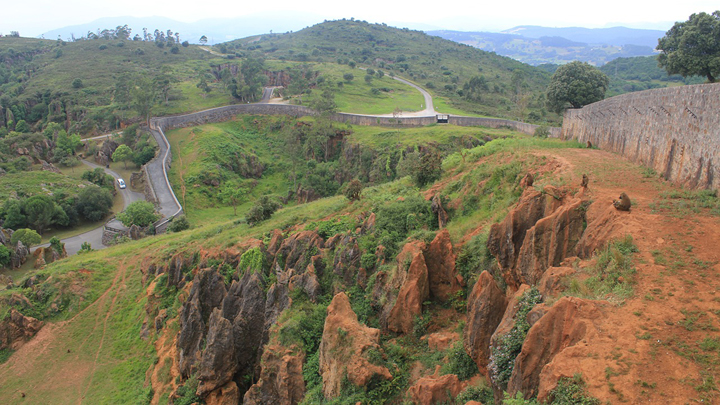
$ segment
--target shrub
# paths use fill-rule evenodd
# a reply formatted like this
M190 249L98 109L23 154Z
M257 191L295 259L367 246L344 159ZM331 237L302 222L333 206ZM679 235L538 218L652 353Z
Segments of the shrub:
M196 375L194 374L181 386L177 388L176 393L176 398L173 403L176 405L190 405L196 403L200 403L200 398L196 394L199 382Z
M490 361L488 368L491 378L495 384L503 389L505 389L512 373L515 360L520 352L530 326L525 317L535 305L540 302L542 298L537 288L533 286L520 297L517 304L518 308L515 318L515 323L512 329L506 334L500 337L497 346L492 347Z
M190 226L189 222L186 217L187 216L182 215L175 218L172 221L168 227L168 231L171 232L179 232L190 228Z
M256 203L248 212L246 215L246 222L252 226L262 221L270 218L275 211L281 207L281 204L274 200L269 196L262 196Z
M611 242L606 248L596 255L597 259L595 265L585 270L591 275L583 281L572 280L566 294L583 298L598 299L602 297L613 301L620 302L632 295L632 278L635 272L632 260L632 254L638 251L631 236L629 235L622 239Z
M16 245L18 241L22 242L24 246L29 247L39 244L41 241L41 237L36 231L26 228L22 228L24 229L19 229L14 232L11 238L11 244Z
M1 244L0 245L0 267L4 267L9 266L9 265L11 261L11 251L5 245Z
M353 179L347 186L344 194L347 199L351 201L356 201L360 199L361 193L363 189L362 183L357 179Z
M592 397L587 394L584 380L582 378L581 374L577 373L572 378L564 377L559 379L556 388L551 391L549 397L553 405L599 405L601 402L597 399Z
M491 404L495 403L494 396L492 389L484 384L483 384L478 386L469 386L464 390L460 393L456 399L456 403L460 404L464 404L471 401L475 401L479 402L483 404Z
M467 353L462 342L458 342L448 351L448 363L444 365L442 370L444 374L455 374L462 381L469 379L478 373L478 369L476 364L472 358Z
M65 244L60 241L60 239L55 236L53 236L49 241L50 247L56 252L61 255L63 252L64 246Z
M534 136L542 138L547 138L550 134L549 128L545 125L540 125L542 126L537 127L534 133Z
M81 254L88 253L94 250L89 242L84 242L81 244L81 248L78 252L78 254Z
M159 216L155 212L155 208L152 203L145 201L135 201L129 205L125 211L117 215L117 219L121 221L125 226L129 227L133 225L136 225L140 227L146 227L159 219Z

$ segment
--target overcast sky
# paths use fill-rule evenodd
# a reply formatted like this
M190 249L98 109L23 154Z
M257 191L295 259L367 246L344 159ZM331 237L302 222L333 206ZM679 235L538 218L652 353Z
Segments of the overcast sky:
M90 22L101 17L128 16L142 17L161 16L184 22L193 22L200 19L233 17L269 11L268 5L274 10L295 11L316 14L320 23L324 19L354 18L371 22L425 24L440 28L471 31L497 31L520 25L538 25L554 27L579 26L593 28L620 25L642 28L668 29L674 21L686 20L690 14L703 11L710 12L720 8L718 0L655 1L607 0L595 2L572 0L523 0L505 1L451 0L431 2L420 0L414 2L377 0L343 1L313 0L277 0L269 1L229 0L202 1L134 0L107 1L101 0L34 0L28 1L4 0L0 12L0 33L7 34L10 30L19 31L22 36L32 37L57 28Z

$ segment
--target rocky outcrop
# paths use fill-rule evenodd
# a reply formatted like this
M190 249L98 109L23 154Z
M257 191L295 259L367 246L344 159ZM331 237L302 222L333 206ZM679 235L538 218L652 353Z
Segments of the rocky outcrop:
M574 255L575 248L584 231L585 213L583 207L584 201L576 197L559 207L552 214L541 219L527 232L518 258L517 271L513 274L514 284L525 283L533 285L539 281L547 268L553 266L559 266L564 258L569 255Z
M209 320L209 328L206 340L206 348L203 350L198 369L198 377L199 383L197 391L197 396L204 397L208 393L230 382L238 366L236 359L235 352L233 328L231 322L223 317L220 309L215 308L212 313Z
M25 316L15 309L11 309L8 317L0 323L0 350L9 348L13 350L16 350L37 333L43 325L43 322L31 317Z
M286 404L293 405L299 403L304 398L305 386L302 372L304 359L303 352L296 345L288 349L278 345L270 345L265 348L262 358L262 371L259 380L245 393L243 404L263 405Z
M265 316L265 297L264 284L257 273L246 272L239 281L233 281L227 295L222 303L222 316L231 322L234 339L233 345L237 363L237 372L241 375L253 375L258 350L261 346L264 332Z
M275 262L271 268L277 267L283 270L294 269L305 269L309 263L311 257L320 252L324 245L323 239L316 233L312 231L304 231L294 234L283 240L280 246L276 251Z
M568 349L587 337L595 328L594 323L604 317L602 310L596 302L573 297L564 297L559 300L530 328L520 353L516 359L512 375L508 385L508 392L514 394L519 391L523 393L526 398L536 396L543 387L540 383L540 377L545 367L561 352Z
M29 250L21 241L18 241L11 258L11 264L12 268L19 268L27 261L27 257L31 254Z
M446 211L442 205L440 194L436 194L432 199L431 204L431 209L438 219L438 229L444 229L449 219L449 217Z
M547 268L553 266L558 266L566 256L573 255L584 231L586 216L587 201L582 192L573 198L566 190L557 189L551 186L547 186L540 192L532 188L525 189L517 205L508 215L503 222L492 225L488 241L488 249L497 259L506 282L511 289L516 289L523 283L533 285L539 281Z
M467 301L467 325L465 329L464 344L465 349L478 366L479 370L487 376L487 367L490 355L490 343L492 335L501 321L507 305L505 295L490 274L485 270L479 277Z
M433 375L420 378L415 384L408 389L407 395L414 404L425 405L430 405L452 403L462 390L464 386L456 375L451 374L440 376L440 366L438 365Z
M552 296L554 297L560 295L565 290L566 286L563 281L566 278L576 273L575 269L569 267L561 266L559 267L551 267L547 269L540 280L537 285L538 289L543 296Z
M396 300L387 320L387 326L390 331L407 334L413 331L414 318L422 314L422 304L429 298L430 294L428 270L422 250L416 249L411 256L403 256L410 257L411 262L407 271L407 276L401 287ZM398 255L398 262L404 254Z
M434 239L430 244L424 254L426 264L428 269L429 287L430 296L441 301L446 301L463 288L464 282L455 267L455 261L456 259L448 231L445 229L438 233Z
M303 291L312 302L316 302L321 292L321 286L315 272L315 267L313 263L311 263L305 272L298 275L294 275L290 278L288 287L290 291L298 289Z
M319 368L323 381L323 393L327 399L335 398L339 396L344 378L357 387L365 387L374 376L385 379L391 379L392 375L387 368L373 364L367 359L367 353L369 349L379 350L379 330L361 325L351 307L347 295L343 291L334 297L328 308L321 343L319 349Z
M47 171L59 174L63 173L56 167L51 163L48 163L47 161L40 159L40 163L42 166L42 171Z
M237 405L240 401L240 392L238 387L236 383L231 381L220 388L210 393L204 400L205 405Z
M204 269L197 274L193 282L188 299L180 311L181 330L177 340L180 372L187 377L193 373L200 358L200 346L203 340L210 315L215 308L219 308L226 294L224 278L213 269Z
M350 284L353 282L359 267L361 252L355 237L352 236L350 232L347 232L337 243L338 246L335 252L333 267L333 272L342 278L346 284Z

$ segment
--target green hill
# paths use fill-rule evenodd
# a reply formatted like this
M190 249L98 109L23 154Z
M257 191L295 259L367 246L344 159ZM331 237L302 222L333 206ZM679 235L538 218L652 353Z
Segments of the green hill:
M440 99L436 104L436 109L442 112L475 114L538 121L557 118L544 111L544 92L550 76L544 71L511 59L412 30L395 28L382 24L375 24L354 20L339 20L326 22L292 33L259 35L216 45L215 50L224 53L233 53L241 57L253 56L279 60L306 62L332 62L353 67L369 68L410 79L432 91ZM360 71L354 75L360 78L366 74Z
M69 42L10 37L1 37L0 43L0 126L12 132L15 123L23 119L36 131L42 130L50 121L60 123L71 133L97 133L120 128L121 124L140 120L132 106L131 92L135 86L150 88L162 94L156 94L159 101L152 112L159 115L196 110L232 103L232 98L228 93L217 91L204 94L196 85L199 72L209 72L216 57L195 46L167 45L160 47L157 43L114 39L104 39Z

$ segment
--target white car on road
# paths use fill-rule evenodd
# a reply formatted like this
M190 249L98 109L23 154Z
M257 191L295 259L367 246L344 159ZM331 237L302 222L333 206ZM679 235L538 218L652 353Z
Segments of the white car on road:
M117 181L120 189L124 189L126 188L126 184L122 178L118 178Z

